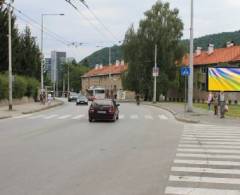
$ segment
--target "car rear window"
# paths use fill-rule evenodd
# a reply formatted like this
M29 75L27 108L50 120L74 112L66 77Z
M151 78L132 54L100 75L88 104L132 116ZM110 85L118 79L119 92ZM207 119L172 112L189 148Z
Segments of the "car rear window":
M111 100L96 100L92 103L95 105L100 105L109 106L113 104Z

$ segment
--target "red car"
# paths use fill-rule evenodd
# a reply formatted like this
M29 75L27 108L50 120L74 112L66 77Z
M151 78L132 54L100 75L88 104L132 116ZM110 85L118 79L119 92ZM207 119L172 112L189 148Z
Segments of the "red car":
M119 119L119 111L118 107L121 106L114 101L114 100L109 99L106 99L102 100L94 100L91 105L89 109L89 122L97 121L101 120L102 121L108 120L111 121L115 121Z

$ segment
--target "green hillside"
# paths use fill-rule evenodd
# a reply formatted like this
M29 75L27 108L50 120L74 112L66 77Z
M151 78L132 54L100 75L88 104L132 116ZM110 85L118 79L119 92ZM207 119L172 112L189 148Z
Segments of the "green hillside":
M216 49L217 48L221 48L226 46L226 42L231 41L235 42L238 45L240 45L240 31L237 31L233 32L223 32L223 33L207 35L199 38L194 39L194 44L195 48L198 47L202 47L205 51L207 48L209 43L214 44ZM104 48L100 50L95 52L81 61L80 63L82 63L86 65L89 65L91 67L96 65L94 64L104 64L104 65L109 63L109 50L108 48ZM119 60L124 59L123 55L123 51L121 46L116 46L112 47L112 60L113 64L116 60ZM188 48L189 48L189 40L183 40L184 45Z

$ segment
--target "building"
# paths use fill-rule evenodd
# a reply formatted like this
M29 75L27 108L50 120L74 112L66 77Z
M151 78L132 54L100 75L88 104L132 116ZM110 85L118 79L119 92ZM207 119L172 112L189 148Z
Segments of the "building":
M59 83L62 79L63 77L63 71L64 65L66 62L66 52L51 51L51 81L55 84L56 90L57 91L58 91Z
M82 91L85 92L90 88L93 87L102 87L106 89L107 93L107 95L117 94L117 92L122 90L123 88L121 75L126 71L127 71L128 66L123 62L125 61L117 61L116 64L110 66L108 65L105 66L101 65L97 65L91 70L84 75L82 77Z
M201 51L203 50L199 47L198 47L194 55L194 92L193 97L195 102L202 102L206 100L208 92L207 91L207 68L210 67L223 66L240 67L240 46L235 45L231 42L228 42L225 48L214 49L214 45L210 44L209 43L208 50L206 51ZM236 92L236 93L232 92L234 93L227 93L227 98L230 102L234 102L236 103L240 101L240 93ZM183 96L178 94L177 93L173 91L169 93L168 97L174 98L175 100L179 98L183 99ZM183 65L188 67L189 63L189 57L190 56L186 55L183 60Z
M50 80L51 76L51 60L52 62L51 58L45 58L45 65L44 72L48 73L47 74L47 76Z

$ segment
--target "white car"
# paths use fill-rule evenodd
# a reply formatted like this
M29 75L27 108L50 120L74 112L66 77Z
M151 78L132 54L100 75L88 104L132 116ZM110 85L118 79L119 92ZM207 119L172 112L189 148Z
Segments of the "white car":
M88 99L84 96L83 95L79 95L76 101L76 105L79 105L83 104L88 105Z

